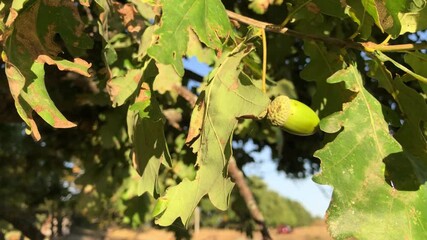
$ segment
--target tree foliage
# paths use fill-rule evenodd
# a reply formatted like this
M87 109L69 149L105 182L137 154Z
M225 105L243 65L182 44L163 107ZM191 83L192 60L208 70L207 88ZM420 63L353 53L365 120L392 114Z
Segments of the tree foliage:
M427 5L424 0L398 1L351 0L341 1L301 0L285 1L207 1L199 0L177 1L132 0L126 1L95 0L89 1L10 0L0 2L0 36L4 73L1 84L10 91L2 91L1 122L8 140L1 145L2 186L9 186L0 190L12 197L0 203L34 212L49 200L60 196L71 197L74 201L60 201L72 205L80 214L114 218L127 215L126 222L136 225L146 220L150 197L137 197L145 192L162 202L162 207L155 220L158 225L167 226L177 221L187 224L198 202L206 195L215 207L224 210L229 206L233 183L227 173L228 160L234 155L240 167L254 159L241 148L251 141L257 150L267 147L274 149L271 157L278 162L278 168L292 177L303 177L321 170L314 180L335 187L327 217L330 232L334 238L383 239L422 239L426 237L427 209L427 190L425 186L427 175L427 81L425 45ZM321 118L320 131L309 137L294 136L269 125L263 118L271 97L287 95L310 105ZM192 56L213 68L209 75L203 76L185 68L182 60ZM40 199L16 191L8 176L29 181L12 183L27 188L41 177L42 189L32 188ZM29 144L24 131L39 142ZM113 206L116 212L102 211Z

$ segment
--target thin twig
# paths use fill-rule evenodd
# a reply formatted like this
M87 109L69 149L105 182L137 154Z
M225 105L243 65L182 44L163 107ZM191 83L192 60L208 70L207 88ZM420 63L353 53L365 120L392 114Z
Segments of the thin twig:
M254 26L265 30L271 32L279 33L300 38L326 42L326 43L330 43L335 45L344 46L351 45L354 49L353 45L357 44L360 48L364 48L359 44L353 42L348 42L341 39L322 36L303 33L292 30L282 26L257 20L235 13L231 11L227 10L228 17L232 19L248 25Z
M266 80L267 62L267 43L265 29L262 29L262 43L263 47L262 66L262 90L265 94L266 92Z
M180 85L174 85L173 88L178 94L178 95L182 97L189 103L191 107L194 107L196 103L197 99L197 96L185 87Z
M377 44L372 42L366 42L360 44L367 50L371 52L372 52L376 50L383 52L400 52L404 51L417 50L426 49L427 47L427 42L417 43L404 44L388 45Z
M226 10L227 12L228 17L242 23L244 23L248 25L255 26L259 28L266 29L270 26L274 26L278 27L277 31L283 33L287 31L288 29L284 27L278 26L270 23L264 22L247 17L228 10ZM280 28L281 30L281 31L279 30Z
M194 80L198 82L203 82L203 77L196 73L188 69L185 69L184 76L184 78L186 78Z
M427 83L427 78L415 73L406 67L379 51L375 51L374 54L374 56L382 62L389 61L393 64L398 68L410 75L416 79L422 82Z
M355 42L350 40L346 40L325 36L309 34L300 32L277 25L270 23L257 20L235 13L231 11L227 10L227 13L230 19L249 25L264 29L267 31L272 32L279 33L298 38L303 39L307 39L317 41L336 46L355 49L361 51L367 51L372 52L376 50L379 50L383 52L391 52L404 51L426 49L427 47L427 43L399 44L393 45L379 44L372 42Z

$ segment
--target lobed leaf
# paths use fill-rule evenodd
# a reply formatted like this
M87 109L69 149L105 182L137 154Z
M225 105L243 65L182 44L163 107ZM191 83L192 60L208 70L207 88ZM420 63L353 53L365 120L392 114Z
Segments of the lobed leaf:
M393 182L386 182L383 161L407 161L404 150L400 144L390 135L387 122L385 122L381 104L364 88L362 78L355 65L351 65L347 68L339 71L327 80L331 84L344 83L347 89L352 90L354 98L349 102L345 103L342 110L322 120L321 127L336 125L335 130L339 132L334 140L326 144L324 148L316 152L315 156L321 159L322 172L314 178L316 182L333 186L334 190L327 220L332 237L339 239L355 238L360 239L372 239L372 235L377 239L423 239L427 237L426 229L427 225L427 188L423 184L418 191L398 191L394 186Z
M54 127L59 128L64 128L75 127L74 123L68 121L56 107L50 98L44 82L45 78L44 63L57 65L60 70L66 70L89 76L88 71L90 64L78 58L73 62L55 57L62 50L54 41L54 36L58 33L64 41L65 45L71 53L81 53L83 49L91 48L91 41L83 32L84 28L77 11L72 2L64 1L64 4L53 4L52 2L38 0L40 1L30 1L23 7L12 23L13 30L7 38L5 42L5 52L6 72L10 89L13 97L15 101L15 105L20 116L29 127L35 140L40 140L40 135L32 116L33 110L39 115L48 123ZM61 21L66 17L69 21Z
M372 28L372 27L374 23L374 19L368 14L366 10L363 6L360 0L348 0L347 3L350 7L348 14L353 20L355 22L358 24L358 31L360 35L361 38L365 40L369 38L371 36Z
M158 69L159 73L156 77L153 83L153 90L154 90L158 91L161 95L167 92L171 92L171 94L176 95L176 93L172 93L171 91L173 90L175 86L181 86L181 83L182 79L176 72L171 65L166 65L159 63L156 64L156 65Z
M204 195L208 194L211 201L218 209L225 210L228 206L229 197L233 184L227 175L228 162L232 154L232 136L240 116L258 116L265 111L269 102L269 98L253 85L249 78L242 72L239 66L242 59L251 50L242 43L235 50L224 57L217 68L211 74L208 84L200 96L192 116L191 124L187 141L191 141L193 151L197 151L198 161L197 159L198 170L194 180L185 179L176 186L168 188L164 197L169 200L168 206L156 221L158 225L166 226L171 224L179 217L183 223L187 224L189 219L198 203Z
M336 50L327 49L325 45L310 41L306 41L304 44L304 51L306 55L310 57L310 61L300 73L300 77L308 81L315 81L317 88L317 90L312 99L312 105L314 109L318 110L321 117L326 116L341 109L341 103L349 98L347 91L343 90L343 88L340 84L331 85L326 82L326 79L345 66L345 64L340 53Z
M141 81L137 96L133 104L129 107L127 116L128 134L133 145L132 164L140 176L138 192L140 194L147 192L153 196L158 197L160 192L158 182L159 169L162 164L171 168L171 159L164 133L164 118L159 105L148 84L152 82L158 72L154 62L149 59L142 70L143 72Z
M423 97L417 92L403 83L402 78L398 77L393 79L390 72L385 68L384 64L378 60L369 62L373 77L379 81L381 87L387 90L394 98L400 110L403 114L403 124L394 136L404 149L405 158L401 158L397 162L395 158L386 159L385 163L387 172L387 179L393 182L396 188L402 190L417 190L419 186L425 183L427 179L427 144L422 127L422 123L427 121L427 106Z
M125 102L137 89L143 74L144 68L140 69L132 69L127 72L125 76L120 77L116 77L108 81L107 85L110 98L112 102L113 107L122 106Z
M395 37L399 35L401 28L401 23L398 14L405 9L406 1L404 0L389 1L367 0L363 0L362 3L367 11L373 18L376 24L383 32L387 32Z
M404 34L408 32L413 33L427 28L427 24L425 20L427 12L427 5L425 0L414 0L408 1L402 0L390 1L368 0L364 0L362 3L365 9L373 18L377 26L384 32L386 32L394 37Z
M404 58L405 62L411 66L415 73L427 78L427 69L425 66L427 63L427 54L425 54L418 52L410 52L406 54L405 54ZM419 81L419 83L424 93L427 94L427 83L426 83Z
M404 34L408 32L410 33L414 33L418 31L425 30L427 27L427 23L425 20L427 16L427 5L425 0L415 0L411 1L407 1L407 10L398 14L399 19L402 24L402 27L400 31L400 35Z
M227 38L232 34L231 27L224 7L220 0L190 0L186 1L176 0L163 0L162 5L163 15L162 15L160 28L154 32L158 38L156 43L148 49L148 54L162 64L172 64L179 75L183 77L184 71L182 58L187 51L187 45L190 31L193 30L204 44L209 47L215 49L222 49L222 43L221 38Z

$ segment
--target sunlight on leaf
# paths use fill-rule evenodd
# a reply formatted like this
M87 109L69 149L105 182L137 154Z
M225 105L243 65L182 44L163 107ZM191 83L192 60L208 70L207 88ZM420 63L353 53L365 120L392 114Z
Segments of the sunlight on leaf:
M172 64L179 75L183 77L184 71L182 58L185 54L187 49L187 44L189 40L189 31L193 30L204 44L211 48L219 50L222 48L222 40L228 37L232 34L230 24L223 5L220 0L191 0L187 1L175 0L163 1L162 2L163 15L160 27L155 33L158 38L158 42L148 49L148 54L162 64Z
M353 92L354 98L349 102L344 104L342 111L323 119L321 125L322 129L327 125L336 125L338 130L342 128L335 139L327 144L324 148L316 152L315 156L321 159L321 173L313 179L318 183L331 185L334 189L327 220L332 237L341 238L371 239L373 235L377 239L390 239L390 235L397 239L422 239L427 237L425 230L427 221L427 190L424 185L417 191L399 191L392 187L394 182L385 182L384 161L399 161L405 158L402 147L390 134L387 123L384 119L381 104L364 88L362 78L356 67L352 65L347 68L339 71L329 78L328 82L332 84L344 82L347 88Z
M185 179L176 186L168 188L165 195L169 200L168 206L161 217L156 220L157 224L164 226L172 224L178 217L186 225L189 219L200 200L204 195L208 194L211 201L217 208L224 210L228 208L229 195L234 184L230 180L227 174L228 161L232 154L231 146L232 136L240 116L257 116L265 111L270 99L253 85L248 77L242 72L239 66L242 58L248 54L250 49L241 43L235 50L227 55L216 69L211 73L209 83L201 94L197 105L191 118L197 118L197 120L192 119L192 126L187 141L192 141L192 148L196 150L198 155L197 165L198 169L194 180Z

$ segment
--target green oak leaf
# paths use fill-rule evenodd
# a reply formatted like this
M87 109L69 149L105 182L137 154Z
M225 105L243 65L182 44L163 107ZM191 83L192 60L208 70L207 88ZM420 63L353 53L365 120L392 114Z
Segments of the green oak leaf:
M345 16L343 4L339 1L331 0L313 0L313 4L314 2L323 14L339 18L344 18Z
M158 39L156 43L148 49L148 54L159 62L165 64L172 64L179 75L183 77L184 71L182 59L187 51L187 46L189 35L189 31L193 30L205 45L213 49L222 49L222 39L229 37L232 33L231 26L223 5L220 0L189 0L185 1L177 0L162 0L163 14L160 27L155 33Z
M197 163L198 169L194 180L185 179L177 185L167 189L165 196L169 201L168 206L160 217L156 220L157 224L164 226L171 225L178 217L186 225L189 219L202 197L207 194L213 205L222 210L227 210L230 192L234 185L227 175L228 162L232 154L232 136L238 122L238 118L244 116L258 116L265 111L270 101L268 97L259 90L241 70L240 63L243 57L251 51L243 42L233 51L224 56L218 67L213 70L207 85L199 97L198 104L194 109L187 141L192 143L191 147L197 151Z
M168 203L169 202L167 198L161 197L157 200L157 201L153 209L152 213L152 217L156 217L160 215L164 212L167 207Z
M154 80L153 85L153 90L157 91L161 94L166 94L164 93L169 92L172 98L176 101L176 99L178 95L175 90L173 91L176 86L181 86L181 83L182 79L176 72L171 65L166 65L159 63L156 64L156 65L158 69L159 73Z
M363 0L362 3L367 12L372 16L376 24L382 31L390 34L394 37L396 37L400 34L402 26L401 27L401 22L399 17L399 13L405 10L406 6L406 0L383 1L381 0Z
M310 57L310 61L300 73L301 78L308 81L312 81L316 83L317 89L311 104L314 109L318 110L321 117L326 116L341 109L342 99L347 99L349 96L348 92L344 90L342 85L339 84L331 85L326 82L326 79L345 66L345 64L338 50L339 49L327 49L325 45L311 41L306 41L304 44L304 53Z
M25 4L12 24L13 30L6 40L4 49L5 53L6 73L8 79L10 90L15 101L15 105L20 116L28 126L34 138L38 141L41 137L32 115L33 110L44 119L50 125L57 128L64 128L75 127L74 123L68 121L56 107L50 98L46 88L44 80L45 76L44 64L55 65L61 70L73 71L86 76L90 76L88 73L89 64L83 60L77 59L73 62L58 58L57 55L61 52L61 48L54 41L55 34L59 34L63 40L69 52L74 55L78 55L87 49L92 47L92 42L84 32L84 25L81 21L76 7L69 1L63 1L63 4L58 5L47 1L37 0L39 1L30 1ZM62 21L65 17L69 21Z
M338 239L372 239L372 235L377 239L427 239L427 189L423 184L418 191L400 191L392 187L394 182L385 182L383 161L389 160L398 161L405 158L402 147L389 133L388 125L384 118L381 104L364 88L362 78L355 65L351 65L347 68L339 71L328 79L329 83L334 84L343 82L347 89L351 90L354 95L352 100L344 104L342 110L322 119L321 128L334 125L338 133L335 139L316 152L315 156L321 159L321 173L313 178L318 183L331 185L334 189L332 200L327 213L327 220L332 237Z
M410 65L415 73L420 75L424 77L427 77L427 68L425 67L427 63L427 54L425 54L415 51L417 52L410 52L406 54L405 53L404 59L406 63ZM422 82L418 81L424 93L427 94L427 83Z
M127 72L125 76L117 77L110 79L107 84L109 93L112 103L113 107L122 106L128 98L136 91L145 69L141 68L142 69L131 69ZM143 66L146 67L147 65Z
M122 108L120 109L114 109L114 111L110 111L105 113L105 119L103 123L99 128L99 132L101 143L104 148L113 148L120 149L121 145L127 138L125 126L123 124L125 120L126 108ZM118 111L121 114L117 114Z
M138 58L141 59L146 56L147 56L147 51L149 47L153 44L153 35L158 26L157 25L154 25L147 27L141 37L141 44L139 45L138 54Z
M162 164L170 168L172 164L170 155L164 133L164 124L165 120L159 105L149 85L151 84L158 73L157 68L153 61L150 58L145 65L143 73L139 90L133 104L129 106L127 117L128 135L133 145L132 164L140 176L138 191L140 195L146 192L157 198L160 193L158 181L159 170Z
M187 57L193 57L193 56L197 57L198 61L204 63L208 65L213 65L215 62L216 57L215 52L214 50L209 48L203 47L202 43L200 41L197 36L193 31L189 31L189 39L187 49Z
M371 35L372 29L373 23L374 25L374 20L366 11L361 2L362 1L356 0L348 0L347 3L350 7L347 13L353 20L355 22L358 24L358 30L360 38L367 40Z
M424 20L427 18L427 7L424 6L421 11L414 11L399 13L398 17L399 17L401 24L402 22L402 27L400 31L400 35L401 35L408 32L410 33L414 33L418 31L425 30L427 27L427 21Z
M158 176L161 163L170 168L171 164L171 160L164 133L164 119L157 101L153 97L142 100L138 100L134 105L129 108L128 115L128 128L133 128L131 137L130 135L133 145L133 154L132 158L133 166L141 177L138 181L140 182L138 192L140 194L147 192L155 197L159 197ZM143 102L147 102L147 104L137 104L139 101Z
M379 81L381 87L387 90L394 98L400 110L403 114L403 123L399 130L394 135L397 141L402 145L406 158L402 158L397 161L393 158L386 162L387 178L393 181L396 188L404 190L417 190L427 179L427 142L423 133L422 123L427 121L427 107L424 98L417 92L411 88L405 85L400 77L392 78L391 74L381 61L377 60L370 62L371 75Z

